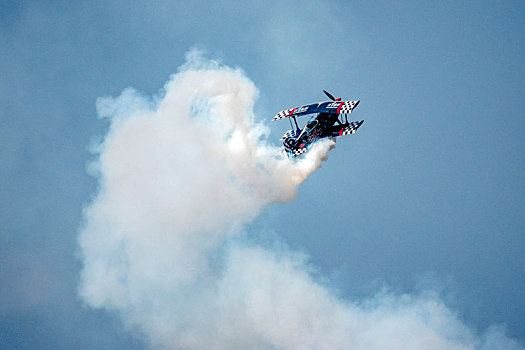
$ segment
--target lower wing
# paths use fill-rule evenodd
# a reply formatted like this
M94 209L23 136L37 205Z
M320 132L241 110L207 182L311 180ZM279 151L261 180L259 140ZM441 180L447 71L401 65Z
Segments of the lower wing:
M359 127L363 124L364 120L361 121L357 122L350 122L348 126L344 127L340 127L342 128L335 132L333 136L338 136L354 134Z

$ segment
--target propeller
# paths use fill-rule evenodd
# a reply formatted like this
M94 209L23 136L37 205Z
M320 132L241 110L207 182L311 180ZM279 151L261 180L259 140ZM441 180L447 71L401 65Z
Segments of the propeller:
M322 91L332 100L335 101L340 101L341 99L342 98L337 98L337 99L332 96L334 95L332 95L328 92L325 90Z

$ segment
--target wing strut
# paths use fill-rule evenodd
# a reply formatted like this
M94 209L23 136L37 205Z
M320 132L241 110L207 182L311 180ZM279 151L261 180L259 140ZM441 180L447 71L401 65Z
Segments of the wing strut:
M293 119L295 123L296 128L294 134L295 135L297 135L297 132L299 129L296 119L295 115L294 117L293 115L290 119L290 123L292 130L294 129L291 119Z

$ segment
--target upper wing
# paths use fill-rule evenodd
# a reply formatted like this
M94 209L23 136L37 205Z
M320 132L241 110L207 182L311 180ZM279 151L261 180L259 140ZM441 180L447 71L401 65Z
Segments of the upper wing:
M318 111L319 104L312 104L310 105L284 110L275 115L275 117L271 120L273 121L286 118L293 116L297 116L301 115L317 113Z
M360 101L343 101L341 102L335 102L330 104L332 109L337 107L336 114L350 114L354 108L356 108ZM338 104L337 106L333 105Z
M359 104L359 101L336 101L332 102L325 102L284 110L275 115L272 121L278 120L294 116L298 116L307 114L320 113L329 113L346 114L350 114L355 107Z

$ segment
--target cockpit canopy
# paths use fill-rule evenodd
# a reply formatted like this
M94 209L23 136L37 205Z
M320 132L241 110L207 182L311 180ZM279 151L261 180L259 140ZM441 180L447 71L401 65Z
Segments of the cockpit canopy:
M315 128L318 124L319 123L315 115L314 117L310 119L310 121L306 124L305 129L306 130L310 130Z

